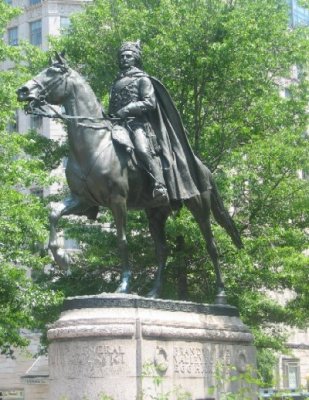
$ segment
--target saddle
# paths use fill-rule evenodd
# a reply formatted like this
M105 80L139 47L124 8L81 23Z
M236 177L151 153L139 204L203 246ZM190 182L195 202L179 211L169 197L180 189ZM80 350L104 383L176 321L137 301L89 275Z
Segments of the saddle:
M127 151L130 152L135 149L129 133L127 129L120 125L114 125L112 131L112 139L118 144L126 148Z
M133 171L139 168L147 172L137 156L136 158L134 145L130 137L129 131L124 127L120 125L114 125L112 131L112 140L119 145L121 149L127 153L126 164L129 169ZM154 206L160 206L167 205L168 199L166 196L162 198L153 198L153 191L151 195L145 192L145 199L149 205ZM155 158L155 162L158 163L158 170L162 172L162 166L161 161L158 155ZM164 179L163 172L161 177L156 177L164 186Z
M124 151L127 155L126 159L126 163L127 167L131 170L136 170L137 166L141 167L140 163L138 159L135 154L134 147L134 145L130 137L128 130L124 127L120 125L114 125L112 129L112 138L113 142L117 144L119 149L123 152Z

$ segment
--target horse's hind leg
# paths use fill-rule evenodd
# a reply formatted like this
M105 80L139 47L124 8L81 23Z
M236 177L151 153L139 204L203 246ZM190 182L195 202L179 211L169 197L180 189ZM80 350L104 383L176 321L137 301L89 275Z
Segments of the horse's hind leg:
M146 209L146 213L148 218L149 224L149 229L154 242L156 255L158 263L158 270L156 276L154 285L151 291L147 295L147 297L156 298L159 296L162 288L162 284L163 272L166 266L167 252L166 240L165 231L165 224L168 217L170 213L170 209L167 207L157 207L159 208Z
M122 275L120 284L116 290L117 293L129 293L130 289L131 271L129 264L128 247L126 235L126 222L127 214L126 199L120 195L114 195L111 204L111 208L116 226L117 234L117 239L120 256L121 260L122 270Z
M197 196L185 201L185 204L189 209L193 215L199 225L201 231L205 240L208 253L211 258L215 271L216 275L217 295L216 302L225 302L224 285L220 267L219 264L219 258L217 249L211 227L210 218L210 193L208 192L201 195Z

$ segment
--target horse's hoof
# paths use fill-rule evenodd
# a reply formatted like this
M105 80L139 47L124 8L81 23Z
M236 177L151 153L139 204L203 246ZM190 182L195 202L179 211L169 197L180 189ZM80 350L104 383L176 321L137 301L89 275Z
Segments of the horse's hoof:
M151 290L147 293L146 298L155 299L159 298L159 294L157 289L153 289Z
M129 287L125 285L121 284L120 284L116 290L115 293L124 294L128 294L129 292Z
M227 297L225 293L224 288L219 288L215 299L215 304L220 305L226 305L227 303Z
M115 292L116 293L122 293L127 294L129 293L131 276L131 272L127 271L122 274L121 281L118 287Z

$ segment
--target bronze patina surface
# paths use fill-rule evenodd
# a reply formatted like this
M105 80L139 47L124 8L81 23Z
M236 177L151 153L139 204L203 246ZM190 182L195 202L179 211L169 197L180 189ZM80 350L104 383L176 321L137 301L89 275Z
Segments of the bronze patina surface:
M69 256L59 247L57 239L57 223L62 216L73 214L95 218L100 206L108 207L112 212L116 224L118 243L123 272L117 293L130 293L131 268L129 264L126 230L127 209L144 209L148 218L150 232L154 242L158 265L158 269L153 289L149 292L149 297L159 297L162 284L162 275L166 264L167 254L165 231L165 223L173 208L185 205L191 212L199 226L206 243L206 247L215 269L217 286L217 302L225 303L224 285L219 264L218 254L211 228L210 217L211 211L216 220L227 232L238 249L242 246L241 239L233 221L223 204L210 171L194 154L189 143L179 114L168 92L160 82L139 69L140 53L139 43L124 43L119 52L120 73L112 86L110 102L110 116L105 114L93 91L81 75L69 67L63 56L57 54L56 60L47 68L17 91L19 100L27 103L28 112L36 112L46 116L61 118L67 122L69 153L66 171L66 177L71 192L70 196L53 208L50 214L50 235L49 246L57 263L65 267L69 262ZM51 105L62 105L66 114L60 114ZM52 114L45 109L53 110Z

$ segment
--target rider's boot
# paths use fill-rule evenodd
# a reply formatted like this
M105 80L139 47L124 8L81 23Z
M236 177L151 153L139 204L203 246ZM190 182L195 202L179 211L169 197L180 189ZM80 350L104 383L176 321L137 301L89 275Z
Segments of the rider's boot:
M161 170L159 170L159 167L155 159L151 157L149 157L148 164L148 168L150 172L151 176L153 180L153 188L152 195L154 199L160 199L164 200L164 199L168 200L168 194L167 189L163 180L163 175Z
M163 175L158 164L153 156L145 152L139 152L139 156L152 180L152 196L154 200L158 200L163 203L168 203L169 199L167 189L164 183L163 179Z

